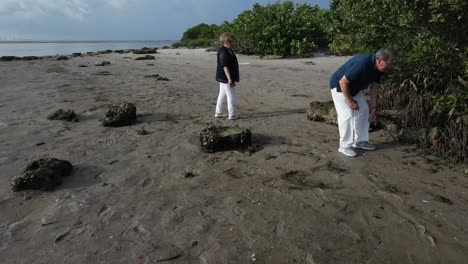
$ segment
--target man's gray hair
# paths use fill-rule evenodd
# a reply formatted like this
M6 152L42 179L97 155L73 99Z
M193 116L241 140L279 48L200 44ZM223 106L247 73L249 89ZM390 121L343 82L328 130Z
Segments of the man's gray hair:
M392 58L397 58L398 54L396 50L393 48L381 48L375 55L377 60L378 58L382 59L385 61L387 61Z

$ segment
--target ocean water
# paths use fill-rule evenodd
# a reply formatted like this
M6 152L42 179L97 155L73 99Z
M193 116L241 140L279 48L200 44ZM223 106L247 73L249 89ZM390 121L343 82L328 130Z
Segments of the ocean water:
M61 54L66 55L78 52L82 53L109 50L139 49L145 47L155 47L159 48L165 46L171 46L175 41L166 40L162 41L87 41L79 42L81 41L73 42L0 42L0 56L47 56Z

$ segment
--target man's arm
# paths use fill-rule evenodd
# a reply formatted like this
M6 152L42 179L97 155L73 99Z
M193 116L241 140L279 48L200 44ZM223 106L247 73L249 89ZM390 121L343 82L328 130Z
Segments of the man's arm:
M375 82L374 81L371 85L370 90L370 100L371 104L370 105L370 109L369 122L373 123L374 121L375 123L377 115L378 99L378 94L379 84Z
M355 110L359 111L359 106L358 104L352 97L349 90L349 80L345 77L347 76L343 76L339 81L339 84L342 92L345 98L346 102L350 108Z

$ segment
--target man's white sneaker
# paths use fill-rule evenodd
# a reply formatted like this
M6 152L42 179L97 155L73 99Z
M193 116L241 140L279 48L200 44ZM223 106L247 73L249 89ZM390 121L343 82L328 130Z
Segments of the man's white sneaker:
M215 116L215 118L218 118L225 117L225 115L216 113Z
M376 149L376 147L375 146L371 144L366 141L360 141L362 142L357 142L353 144L354 149L355 148L358 148L366 150L370 150L371 151Z
M353 157L357 155L355 151L350 148L346 148L340 147L338 150L338 151L347 156Z
M231 116L227 119L232 120L236 120L237 118L237 116Z

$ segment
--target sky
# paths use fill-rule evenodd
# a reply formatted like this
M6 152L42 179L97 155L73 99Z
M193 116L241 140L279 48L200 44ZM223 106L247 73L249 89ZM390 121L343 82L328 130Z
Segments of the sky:
M274 0L123 0L0 0L0 41L11 40L179 40L185 30L200 23L215 24L219 25L225 21L231 21L244 10L250 10L255 2L264 5L278 2ZM331 0L298 0L292 2L316 5L322 8L328 8Z

